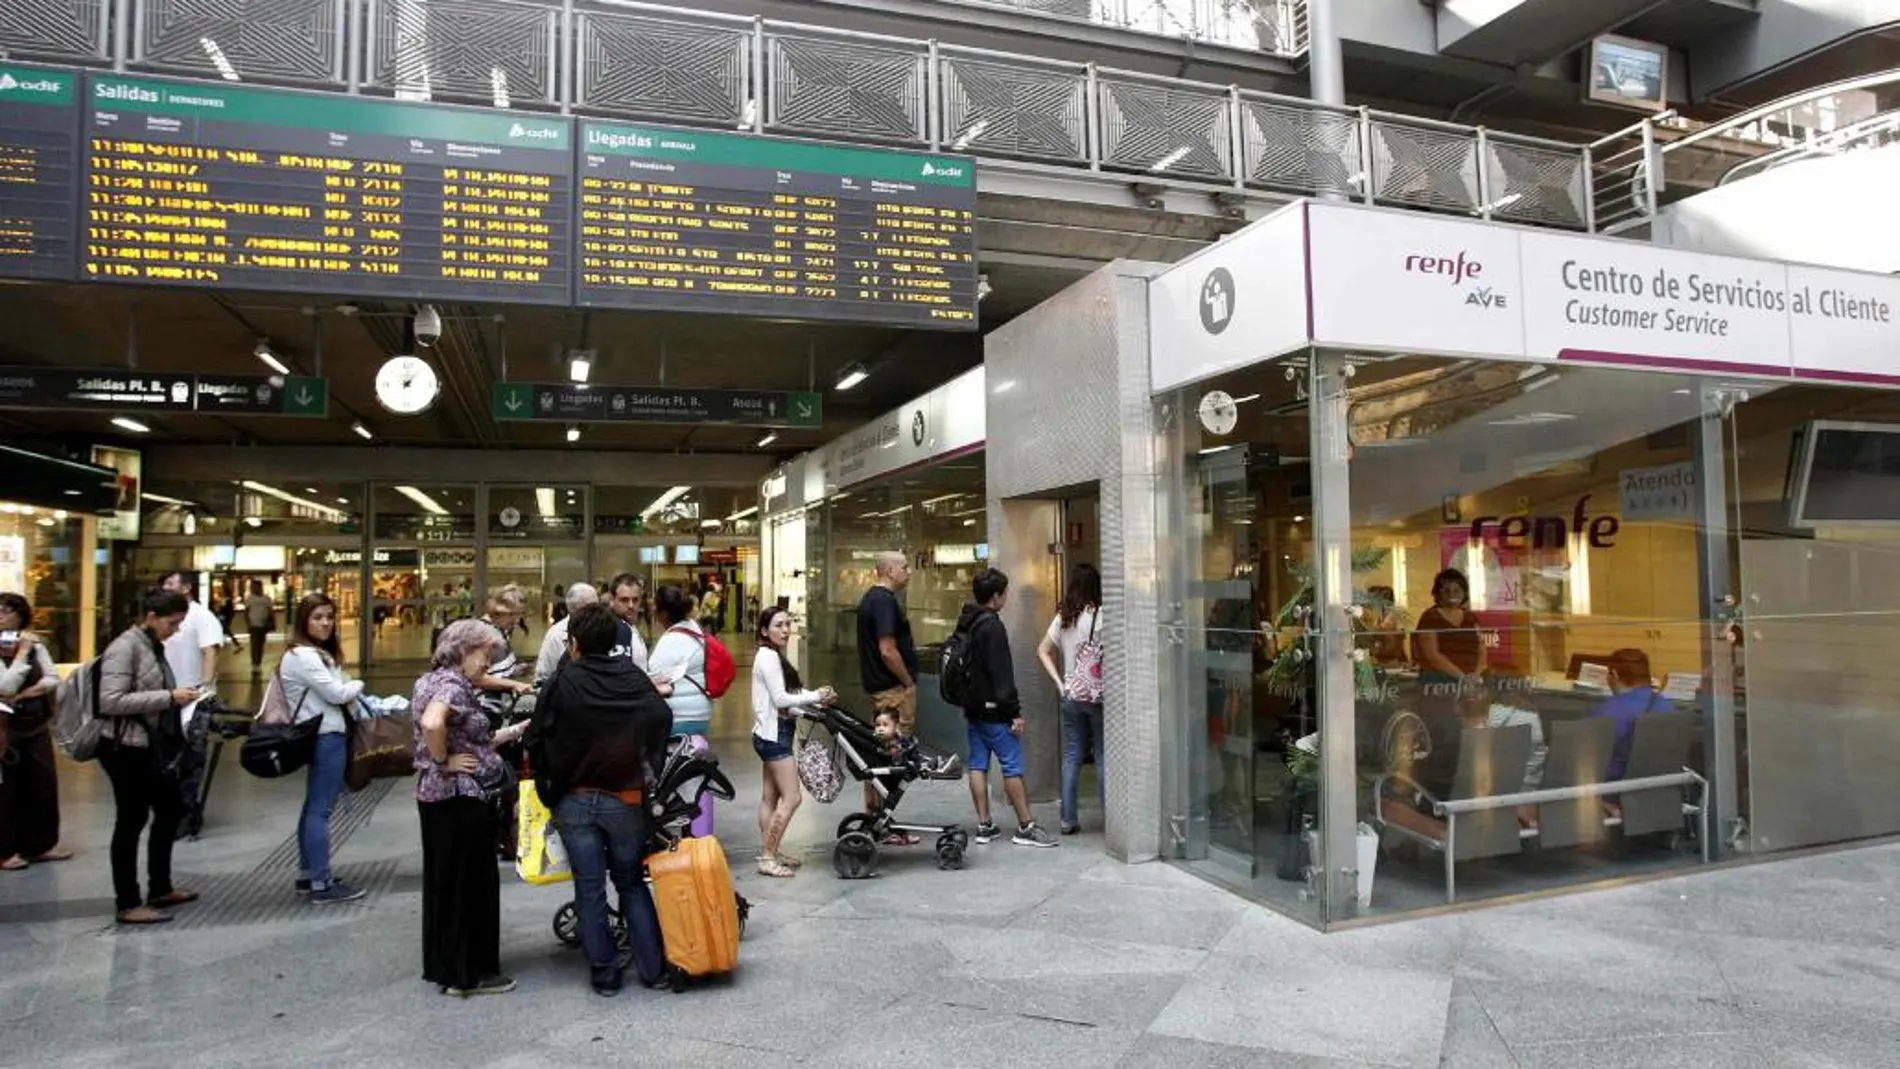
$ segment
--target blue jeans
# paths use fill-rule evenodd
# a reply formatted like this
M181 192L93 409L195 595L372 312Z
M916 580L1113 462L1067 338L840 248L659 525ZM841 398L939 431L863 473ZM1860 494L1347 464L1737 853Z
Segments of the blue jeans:
M1078 800L1079 782L1085 749L1092 754L1097 771L1099 797L1105 806L1105 752L1103 729L1103 706L1100 702L1088 703L1064 699L1060 703L1060 717L1062 740L1062 754L1060 788L1060 819L1065 828L1078 825Z
M308 770L306 795L300 818L299 835L300 867L314 889L324 889L331 883L330 824L336 801L344 786L348 757L348 740L344 733L318 735Z
M570 861L581 938L595 985L618 986L622 978L619 950L609 924L606 885L609 872L619 893L620 914L626 923L635 967L643 983L657 983L664 973L657 915L642 872L648 821L642 808L628 805L615 796L589 791L574 791L560 800L553 817Z

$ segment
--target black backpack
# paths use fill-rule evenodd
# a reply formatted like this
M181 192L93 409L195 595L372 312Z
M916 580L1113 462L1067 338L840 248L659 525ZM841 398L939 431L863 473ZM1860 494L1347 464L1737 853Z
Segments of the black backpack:
M972 663L974 655L973 640L975 631L988 614L984 613L977 616L972 622L968 631L957 629L945 640L941 648L939 664L939 693L944 701L959 709L966 707L971 695Z

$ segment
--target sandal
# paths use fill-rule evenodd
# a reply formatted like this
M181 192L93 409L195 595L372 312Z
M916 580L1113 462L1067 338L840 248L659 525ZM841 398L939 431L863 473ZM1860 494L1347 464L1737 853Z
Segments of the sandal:
M776 857L770 857L759 860L757 871L762 875L779 878L787 878L795 876L795 871Z
M17 871L24 870L30 867L30 863L24 858L18 855L14 855L0 862L0 871Z
M171 915L160 911L150 906L142 906L117 913L117 922L124 925L145 925L167 923L174 919Z
M794 856L789 855L782 853L774 855L779 862L795 870L802 866L802 860Z
M56 847L30 859L31 863L53 863L72 859L75 856L73 850Z

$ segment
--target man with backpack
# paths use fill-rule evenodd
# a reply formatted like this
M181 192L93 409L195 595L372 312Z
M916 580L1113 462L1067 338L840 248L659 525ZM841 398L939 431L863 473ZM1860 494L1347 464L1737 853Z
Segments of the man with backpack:
M973 839L983 845L1001 834L991 818L988 774L993 758L1001 767L1006 795L1018 819L1013 844L1039 848L1058 847L1060 841L1035 823L1027 799L1024 783L1022 738L1025 727L1005 625L998 615L1007 602L1008 577L996 568L984 568L972 580L973 601L965 605L954 633L945 646L943 682L947 697L961 704L967 721L970 787L979 822Z

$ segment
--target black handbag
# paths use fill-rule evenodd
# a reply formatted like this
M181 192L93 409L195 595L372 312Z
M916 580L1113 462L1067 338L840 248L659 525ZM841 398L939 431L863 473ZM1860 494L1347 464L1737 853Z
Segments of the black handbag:
M313 717L299 724L297 717L309 695L307 688L295 711L289 710L283 697L281 669L273 677L252 727L240 748L240 765L248 772L261 778L276 778L296 772L308 765L314 754L322 717Z

